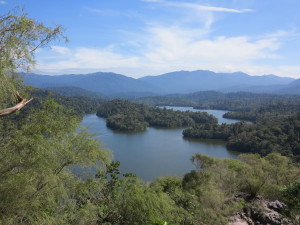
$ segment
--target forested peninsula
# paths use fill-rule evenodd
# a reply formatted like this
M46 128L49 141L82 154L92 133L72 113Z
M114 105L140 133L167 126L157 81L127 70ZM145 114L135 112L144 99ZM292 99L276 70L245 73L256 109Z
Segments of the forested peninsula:
M204 112L183 112L171 110L165 109L167 108L152 107L141 104L131 102L127 100L123 100L117 99L105 103L100 106L97 111L97 116L107 118L107 126L112 129L122 131L129 131L136 132L145 130L147 126L159 127L166 128L173 128L188 127L197 124L207 123L212 124L216 124L217 120L215 117Z
M277 152L290 157L299 162L300 160L300 147L299 143L300 131L300 106L299 97L295 96L285 96L269 101L263 101L261 95L257 98L252 98L252 103L253 107L249 110L247 105L240 106L239 111L235 111L224 114L224 118L231 118L249 121L252 121L252 123L241 122L233 124L209 124L195 125L183 131L184 137L203 139L219 139L227 141L227 148L238 152L249 153L258 153L263 156L273 152ZM232 97L231 102L238 102L239 100ZM271 98L267 94L266 98Z

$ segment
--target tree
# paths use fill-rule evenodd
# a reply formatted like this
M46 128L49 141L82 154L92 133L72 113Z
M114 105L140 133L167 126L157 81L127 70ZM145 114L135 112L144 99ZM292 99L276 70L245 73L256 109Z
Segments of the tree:
M78 130L78 120L74 115L50 99L45 102L41 108L34 110L22 121L17 130L15 130L8 136L7 132L3 131L7 137L5 142L1 143L0 150L0 224L72 224L69 220L88 205L83 205L78 207L80 200L75 197L79 187L86 184L79 178L90 168L104 169L110 160L110 155L108 151L102 149L98 141L94 140L90 134L83 130ZM71 169L75 167L82 172L73 173Z
M22 70L28 71L35 63L34 54L37 49L47 46L48 43L59 38L67 39L62 35L63 29L60 25L53 28L46 27L43 23L38 22L25 14L21 8L17 8L0 17L0 93L3 98L0 99L0 117L11 114L19 110L31 101L21 96L17 91L17 90L21 89L20 83L16 78L15 71ZM16 105L13 107L7 108L8 105L12 103L13 100L16 100Z
M4 116L9 115L21 109L22 108L32 100L34 98L32 98L28 100L24 98L21 97L17 91L15 94L15 95L17 102L17 104L15 106L1 110L0 111L0 117Z
M29 112L9 117L2 117L0 121L0 224L71 224L75 217L85 210L90 205L81 205L76 197L81 185L86 185L81 173L76 174L71 171L75 167L85 172L84 168L104 169L111 159L108 151L102 149L98 141L94 140L90 134L79 128L79 121L77 117L52 99L38 101L37 108L27 108ZM62 28L58 26L52 29L30 18L20 9L16 10L0 17L0 109L0 116L10 115L23 107L30 101L22 97L26 92L27 87L22 85L15 72L21 69L27 69L34 65L34 53L38 48L46 46L50 42L62 36ZM17 103L16 107L6 108L15 97ZM90 210L89 216L95 211ZM90 224L88 221L82 224Z

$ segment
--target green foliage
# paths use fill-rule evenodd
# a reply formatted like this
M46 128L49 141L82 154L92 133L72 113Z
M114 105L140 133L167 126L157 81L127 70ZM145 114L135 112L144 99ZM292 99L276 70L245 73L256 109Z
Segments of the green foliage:
M269 199L275 200L280 196L280 192L284 186L293 183L295 179L299 179L299 166L291 161L290 159L277 153L272 153L263 158L258 155L248 154L240 155L241 161L229 159L220 160L201 154L197 154L192 157L192 161L198 166L199 170L198 175L195 171L188 176L186 174L183 181L187 182L183 185L189 188L190 183L194 184L190 187L195 187L195 181L200 180L208 182L213 180L215 186L219 186L229 197L232 193L243 192L248 193L252 198L260 194Z
M0 16L0 58L0 93L2 97L0 100L0 108L7 107L14 99L13 94L17 89L20 93L22 89L19 82L15 78L14 71L18 69L28 70L35 63L34 54L37 49L46 46L51 41L56 40L61 37L65 39L62 34L62 26L57 26L53 28L49 28L29 17L24 13L22 9L16 8L15 10Z
M73 110L72 112L48 97L48 93L37 91L38 100L20 114L1 118L0 123L0 224L10 225L17 224L39 225L44 224L92 224L129 224L164 224L200 225L208 224L217 225L226 224L229 217L244 207L247 202L235 196L243 192L252 198L259 195L272 200L277 198L287 203L290 211L289 216L296 221L299 216L299 189L300 167L289 158L274 152L263 157L256 155L240 155L240 160L214 158L200 154L193 155L192 160L198 169L187 174L183 178L175 177L159 178L147 184L132 174L121 174L119 161L111 162L110 152L102 149L101 145L92 136L79 126L79 117L74 115L74 111L82 112L92 111L98 102L87 102L76 108L76 101L87 101L83 98L64 98L54 94L55 99ZM299 156L299 115L281 118L272 122L265 119L254 125L248 125L244 123L217 126L215 118L204 113L178 112L136 104L125 101L116 100L104 104L98 111L98 115L106 118L117 129L123 126L132 130L144 129L146 125L167 127L186 126L196 123L213 123L204 125L198 125L191 129L196 131L195 135L207 138L209 134L213 138L220 135L239 146L266 153L283 148ZM29 91L19 81L13 73L8 74L7 72L33 63L33 53L36 47L43 46L60 35L60 28L51 30L22 14L16 15L10 14L0 17L0 33L3 37L0 49L3 53L0 57L0 81L10 85L1 87L0 103L4 106L9 103L6 93L16 89ZM14 54L19 57L13 59L9 57ZM73 172L79 167L79 172Z
M72 110L73 113L77 115L82 116L89 113L94 113L96 112L98 107L106 101L100 98L94 98L83 96L65 96L47 91L38 89L34 89L30 91L30 96L31 96L36 99L29 105L25 108L25 110L28 108L39 108L43 101L44 102L48 97L55 99L56 102L62 105L66 108L70 110Z
M288 158L277 153L272 153L263 158L258 155L241 155L241 161L230 159L226 159L222 160L213 158L202 154L197 154L192 157L192 161L198 166L199 170L185 175L183 179L183 186L185 190L199 197L200 207L205 223L203 224L226 224L226 220L230 214L239 210L245 206L245 202L236 196L243 193L251 199L258 195L270 200L280 200L290 204L290 208L294 213L294 218L300 213L292 207L298 207L298 184L294 181L300 178L300 170L299 165L294 163Z
M40 219L50 220L62 213L61 210L65 210L69 208L68 203L71 202L72 188L76 186L78 181L74 175L68 169L72 165L80 165L83 167L89 167L98 165L104 167L109 160L109 155L107 151L101 150L98 142L92 139L91 135L82 130L76 132L79 121L51 99L44 104L43 108L31 113L23 122L17 130L13 130L9 136L5 134L5 130L1 130L2 135L9 139L1 146L0 171L0 187L1 199L0 208L2 221L12 221L11 224L15 224L22 221L33 224ZM44 214L49 211L50 210L49 214Z
M281 193L285 202L288 204L290 210L288 212L288 216L290 216L294 218L300 222L299 220L300 204L300 180L298 180L284 187L281 191Z
M228 110L236 112L238 113L229 115L232 118L242 118L244 114L239 114L239 112L250 112L245 114L245 117L249 117L251 120L255 118L255 120L260 117L272 116L276 115L276 112L287 113L296 112L300 110L300 100L299 96L291 95L260 94L245 92L224 93L213 91L202 91L188 94L177 94L162 96L147 97L141 98L135 101L149 105L167 106L188 106L200 109L207 109ZM266 112L269 115L263 116Z
M97 115L101 117L107 118L107 126L114 130L127 131L144 131L149 124L149 126L170 128L185 127L190 126L196 123L217 123L217 119L214 117L206 113L196 112L183 112L164 109L156 107L151 107L140 104L134 103L124 100L114 100L103 104L98 108Z
M251 196L262 195L268 199L278 199L287 202L291 209L298 205L293 197L297 188L290 188L295 179L299 179L299 167L288 158L275 153L262 158L258 155L242 155L240 160L226 159L222 160L199 154L193 156L192 160L199 170L186 174L183 179L178 177L171 177L159 178L150 183L145 183L131 174L122 174L119 168L120 162L108 163L109 156L107 152L99 149L99 143L91 138L86 132L77 129L78 119L52 100L49 100L38 110L29 114L20 125L18 129L12 129L12 134L1 148L0 168L2 172L0 176L0 199L0 221L6 224L148 224L226 224L230 216L244 207L246 203L234 196L242 192L247 193ZM83 167L98 166L98 172L95 178L81 179L70 171L72 165L79 165Z
M247 112L244 111L240 112L228 112L223 115L224 118L234 119L248 121L256 121L256 119L257 119L259 115L256 115L258 114L251 112Z
M0 17L1 50L0 67L2 72L7 69L11 69L13 70L18 68L30 66L34 63L33 52L38 48L43 47L51 41L56 39L62 36L62 27L58 26L52 29L44 26L42 23L36 21L25 14L22 9L16 8L14 11Z
M113 207L114 208L118 209L120 215L121 221L114 224L153 224L157 221L173 221L173 223L178 223L180 218L176 209L176 205L174 203L165 193L161 192L157 192L148 187L136 179L127 179L122 180L120 186L116 191L116 196L115 203Z
M207 139L219 139L226 140L226 141L232 136L236 135L245 130L249 129L252 126L242 121L243 122L239 122L231 124L220 124L222 125L214 124L208 124L210 123L202 124L198 124L190 128L185 129L183 132L183 136L186 137L192 138Z
M96 182L98 181L101 186L95 186L92 192L90 188L88 193L95 193L88 198L93 204L97 205L100 213L98 215L98 223L103 224L159 224L163 222L172 221L172 224L179 224L182 219L181 210L168 195L152 185L148 185L139 179L129 174L120 175L119 162L112 162L107 168L106 172L100 171L97 176L98 177L91 182Z
M299 96L272 96L268 102L266 98L266 100L261 102L260 99L253 99L252 108L242 108L237 111L225 113L223 116L225 118L237 119L242 120L257 122L267 119L275 119L280 115L286 115L284 116L292 115L300 111L300 107ZM268 96L270 95L265 95Z
M262 120L254 124L248 124L244 122L240 122L232 124L224 124L220 125L214 124L198 124L190 128L184 130L183 133L184 137L206 139L221 139L227 141L227 149L245 153L258 153L262 155L266 155L273 152L280 152L281 154L290 156L299 161L300 153L299 137L300 135L300 114L296 114L291 116L285 116L281 115L274 118Z
M297 160L299 160L300 150L299 140L300 130L300 114L295 115L286 117L279 117L276 119L265 120L252 126L249 125L246 129L242 130L239 134L231 136L227 145L229 149L235 150L243 152L260 153L261 155L265 155L272 152L279 152L285 155L295 156L293 157Z
M147 123L138 118L138 116L134 113L130 114L124 114L126 115L120 114L115 114L107 118L107 126L112 129L122 131L129 131L138 132L145 131L147 126Z

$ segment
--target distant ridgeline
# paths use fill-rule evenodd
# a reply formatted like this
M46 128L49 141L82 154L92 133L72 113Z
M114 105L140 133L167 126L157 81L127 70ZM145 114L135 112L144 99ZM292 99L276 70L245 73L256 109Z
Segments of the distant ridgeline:
M300 94L300 80L284 77L280 77L272 75L258 76L251 76L247 74L239 72L235 73L215 73L211 71L201 70L195 71L179 71L153 76L149 76L136 79L119 74L114 73L102 72L87 74L75 74L51 76L32 74L21 74L24 78L26 84L42 89L55 88L72 87L74 90L67 90L72 92L77 88L90 92L100 93L109 96L144 96L182 93L190 93L200 91L207 91L214 90L228 93L242 91L261 93L292 94Z
M195 124L208 123L213 124L217 124L217 120L215 117L204 112L183 112L170 110L163 108L154 107L146 106L142 104L133 103L126 100L113 100L103 104L99 108L97 112L97 116L107 118L107 126L112 129L122 131L131 131L135 132L140 131L144 131L147 126L170 128L186 127L191 126Z

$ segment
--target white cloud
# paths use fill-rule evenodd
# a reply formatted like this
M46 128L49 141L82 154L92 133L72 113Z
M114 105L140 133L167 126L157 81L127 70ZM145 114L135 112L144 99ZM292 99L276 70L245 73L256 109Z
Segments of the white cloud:
M290 42L291 41L299 41L300 33L296 30L298 29L293 28L289 30L278 30L269 34L268 34L264 36L270 39L279 39Z
M104 9L99 9L95 8L85 7L86 10L93 13L96 13L107 16L113 16L120 15L120 12L112 10Z
M256 74L275 73L281 75L295 75L298 67L285 67L277 68L263 65L257 67L256 62L262 59L276 59L279 57L275 52L280 48L282 43L279 38L267 37L256 40L246 36L228 37L218 37L211 39L205 38L205 34L201 35L200 31L197 36L192 30L175 27L152 27L140 42L144 42L143 46L136 45L139 52L137 56L131 56L124 53L116 52L112 46L104 49L80 48L71 49L66 47L56 46L51 47L53 53L57 54L55 62L47 63L47 59L38 61L37 70L47 74L73 73L83 73L101 71L117 72L123 74L135 77L139 77L147 75L154 75L177 70L190 70L207 69L219 72L228 72L243 71L252 74Z
M124 42L102 48L68 48L60 46L52 46L51 61L45 57L43 58L38 58L37 71L47 74L78 73L85 73L101 71L114 72L135 77L139 77L147 75L156 75L171 71L182 70L193 70L206 69L218 72L231 72L242 71L253 75L272 74L297 77L297 70L300 77L300 70L299 66L281 66L261 63L264 61L275 62L280 59L279 51L286 41L299 37L299 34L294 30L287 31L279 30L272 33L254 37L246 36L220 36L214 37L212 31L211 27L215 20L214 16L216 12L241 13L251 11L248 9L235 9L209 6L180 2L175 2L159 0L140 0L146 2L153 2L179 8L182 13L174 23L175 24L163 25L163 21L147 21L146 27L143 34L129 31L124 35ZM199 22L198 26L188 26L191 20ZM133 48L135 56L127 53ZM94 12L105 13L104 11L100 11L94 10ZM189 13L192 11L196 13Z
M187 8L195 10L203 11L216 12L223 12L240 13L251 12L254 10L250 9L234 9L230 8L220 7L205 5L198 4L185 2L176 2L161 0L141 0L142 2L161 3L167 6L182 8Z
M63 55L67 55L71 54L71 52L69 48L60 46L51 46L51 49L55 52Z
M285 65L281 66L278 66L277 73L278 74L282 76L289 76L295 78L300 78L300 66L286 66L288 65L284 66Z
M6 4L8 2L4 1L0 1L0 4Z
M225 12L238 13L251 12L254 10L248 9L239 9L241 10L236 9L220 7L210 6L197 4L181 2L173 2L165 1L164 3L169 6L179 7L182 8L182 7L187 8L193 9L201 11L219 12Z
M165 1L162 0L140 0L143 2L149 2L160 3Z
M193 67L203 64L223 64L234 63L238 64L247 61L245 62L261 59L274 58L279 57L273 52L280 47L280 42L276 39L263 39L255 41L248 37L219 37L212 39L204 39L200 38L198 39L193 36L193 32L189 32L184 30L180 33L178 29L174 30L168 28L152 28L149 32L148 47L144 54L151 63L183 65Z
M137 57L127 57L117 53L115 53L110 49L95 49L82 47L80 48L71 49L64 47L56 46L52 46L51 48L53 52L57 53L56 60L57 61L49 63L41 57L38 61L36 68L39 71L43 71L43 73L54 74L61 74L61 71L66 71L68 74L68 71L78 71L79 73L83 71L92 71L94 72L114 67L136 67L139 65Z
M155 3L159 6L163 7L166 11L167 14L171 7L177 11L177 16L175 20L171 22L171 23L179 25L182 27L188 26L188 27L192 24L196 25L199 28L203 30L210 31L212 24L216 22L217 18L216 14L221 12L226 13L241 13L252 12L252 9L237 9L231 8L221 7L191 3L184 1L178 1L156 0L142 0L140 1ZM162 24L162 21L158 21L158 24ZM168 25L169 26L171 25L169 20ZM152 20L153 22L153 17Z

